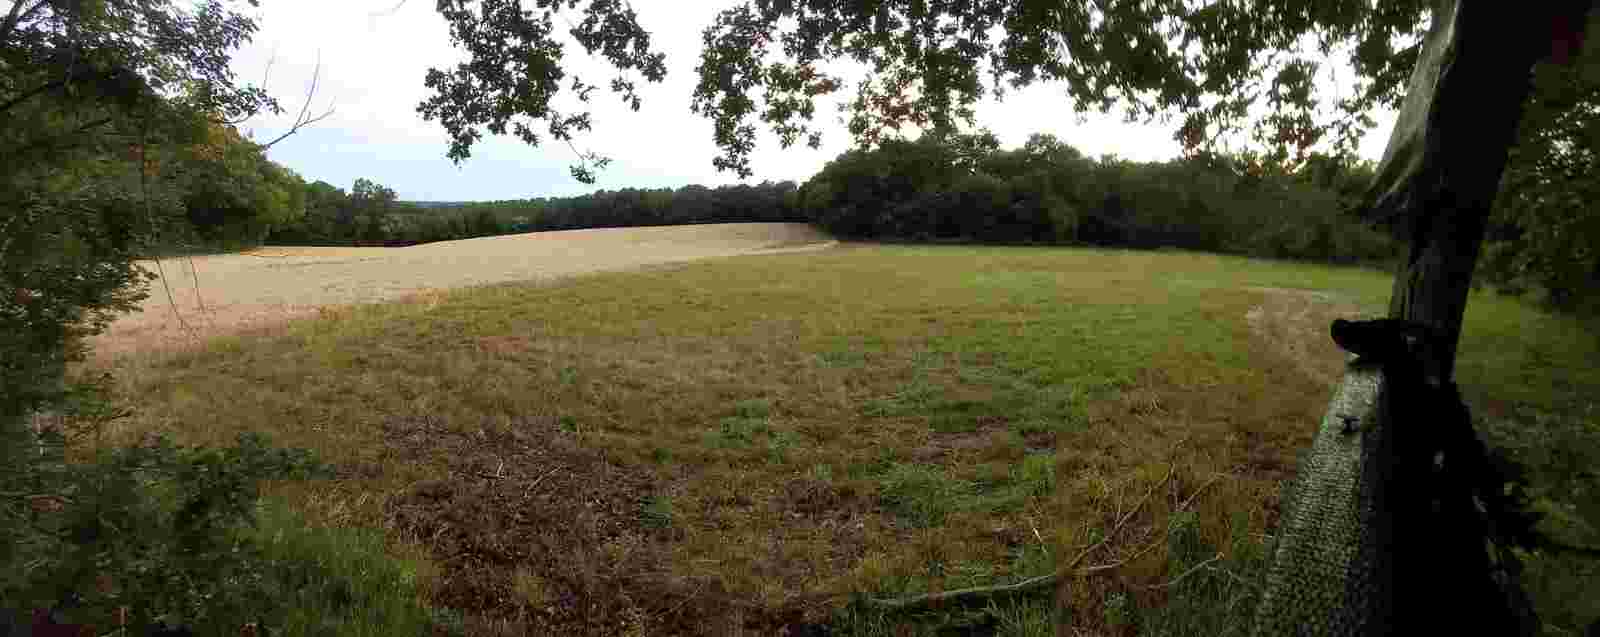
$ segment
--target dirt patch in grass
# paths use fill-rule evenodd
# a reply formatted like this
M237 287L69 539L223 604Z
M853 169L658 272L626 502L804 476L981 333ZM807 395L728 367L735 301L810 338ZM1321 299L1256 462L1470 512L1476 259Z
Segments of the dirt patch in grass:
M1335 318L1355 319L1364 318L1362 306L1330 292L1266 287L1247 288L1261 294L1261 303L1251 308L1244 316L1254 335L1264 341L1275 351L1292 361L1300 371L1329 387L1335 385L1342 376L1344 356L1328 335L1328 327Z
M400 539L426 548L441 571L432 588L432 604L464 611L471 626L519 634L536 627L551 634L697 634L732 601L713 581L699 581L672 573L666 564L670 543L681 538L672 524L672 509L661 507L663 488L646 472L616 464L552 418L462 425L427 416L388 419L384 424L383 461L439 465L432 479L415 482L393 495L385 505L386 525ZM768 625L800 624L800 613L785 616L780 612L753 619Z
M954 464L964 460L991 455L995 447L1007 445L1010 438L1010 420L1002 415L984 415L975 418L975 428L969 431L957 431L953 432L935 431L930 432L927 441L910 452L910 459L916 462ZM1036 436L1039 444L1053 444L1053 436L1044 434Z

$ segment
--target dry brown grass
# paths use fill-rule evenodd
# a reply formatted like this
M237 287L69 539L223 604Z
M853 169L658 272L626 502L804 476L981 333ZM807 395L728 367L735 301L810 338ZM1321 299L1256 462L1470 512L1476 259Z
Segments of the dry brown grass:
M736 223L661 227L551 231L432 243L400 248L364 247L266 247L243 253L143 261L140 266L165 278L155 283L140 312L119 318L106 333L93 339L94 353L103 360L122 354L187 348L219 335L271 331L290 320L317 316L333 307L417 297L427 299L449 289L517 281L549 281L593 272L627 270L715 257L811 250L832 245L831 239L808 225L792 223Z
M332 484L284 485L280 491L317 520L384 528L394 542L426 550L437 572L427 591L434 603L467 610L484 632L548 634L767 634L826 621L851 594L903 595L1041 575L1118 529L1084 564L1118 566L1064 582L1057 597L1082 631L1116 632L1099 611L1112 594L1131 594L1143 607L1161 604L1169 574L1166 538L1174 511L1193 511L1201 537L1218 547L1271 529L1278 489L1326 403L1327 384L1245 318L1275 297L1249 286L1276 284L1275 274L1218 257L1068 250L860 247L811 254L752 257L532 285L486 287L405 302L334 310L265 334L220 339L195 352L118 359L126 392L141 408L122 434L162 429L192 442L223 442L242 429L270 431L278 442L314 448L343 469Z

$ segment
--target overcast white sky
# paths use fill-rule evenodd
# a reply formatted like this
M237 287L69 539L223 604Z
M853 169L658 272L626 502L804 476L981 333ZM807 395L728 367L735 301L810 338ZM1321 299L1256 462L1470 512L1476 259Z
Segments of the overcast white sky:
M486 138L474 148L473 157L457 166L445 157L449 141L437 123L423 121L414 108L428 94L422 79L429 66L445 67L461 56L449 46L446 27L430 0L410 0L395 8L396 0L266 0L255 12L260 28L254 42L236 57L234 67L241 81L258 82L273 59L267 88L291 111L280 117L261 116L242 125L262 142L277 136L299 105L320 54L323 72L318 107L333 101L336 114L271 148L269 156L311 180L322 180L347 189L360 176L393 188L403 200L484 200L579 194L599 189L735 183L735 176L714 170L710 122L688 111L703 28L732 0L649 0L633 3L658 50L667 54L668 75L664 83L643 85L643 109L631 113L603 89L594 93L595 130L578 139L579 148L614 158L593 187L578 183L567 173L574 154L563 144L530 147L512 138ZM1050 132L1092 156L1111 153L1134 160L1161 160L1177 154L1170 127L1124 124L1115 116L1092 116L1080 123L1060 86L1040 85L979 105L979 125L989 127L1007 147L1021 144L1032 132ZM819 107L818 117L828 124L822 149L781 148L767 135L753 157L754 181L792 179L800 183L848 146L847 135L832 107ZM612 75L574 44L568 50L568 68L582 73L589 82L604 84ZM1361 147L1362 156L1379 158L1393 117L1385 115Z

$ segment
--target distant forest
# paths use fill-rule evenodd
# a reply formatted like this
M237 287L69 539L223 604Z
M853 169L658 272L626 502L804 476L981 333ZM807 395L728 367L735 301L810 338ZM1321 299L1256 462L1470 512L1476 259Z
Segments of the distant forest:
M393 246L548 230L738 222L810 222L845 240L1072 245L1182 249L1331 263L1385 263L1397 256L1397 242L1356 213L1374 166L1351 157L1314 154L1287 162L1251 156L1205 154L1158 162L1135 162L1112 156L1090 157L1052 135L1036 134L1018 148L1003 148L991 134L929 134L913 141L887 139L873 148L843 152L802 185L789 181L704 187L602 190L587 195L486 202L402 202L390 187L360 178L347 190L322 181L306 182L227 129L183 159L198 178L179 194L184 217L171 219L169 237L187 249L229 249L265 243ZM1545 225L1525 223L1527 201L1503 196L1479 268L1484 280L1510 291L1537 289L1548 299L1567 301L1594 296L1600 263L1545 237Z
M398 245L547 230L734 222L811 221L844 239L1168 247L1331 262L1378 262L1393 255L1393 242L1348 213L1371 174L1369 166L1322 156L1313 157L1296 173L1275 175L1253 170L1245 158L1203 157L1152 163L1129 162L1112 157L1090 158L1050 135L1035 135L1019 149L1003 150L992 135L958 135L886 142L875 149L846 151L802 186L790 181L731 186L604 190L583 196L487 202L399 202L391 189L360 179L349 193L322 181L306 185L304 215L273 227L264 239L273 243Z

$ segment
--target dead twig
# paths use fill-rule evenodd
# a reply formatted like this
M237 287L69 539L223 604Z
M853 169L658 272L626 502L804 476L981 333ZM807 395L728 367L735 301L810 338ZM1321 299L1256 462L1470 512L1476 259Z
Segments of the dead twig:
M1169 465L1167 473L1162 480L1152 486L1143 496L1132 510L1128 511L1116 525L1111 533L1107 535L1107 539L1120 530L1133 515L1143 508L1144 505L1149 499L1155 490L1168 483L1174 472L1175 465Z
M948 602L958 602L963 603L1002 595L1026 593L1052 587L1064 577L1086 575L1116 568L1125 564L1126 560L1079 569L1078 565L1092 553L1117 535L1134 514L1141 510L1156 490L1170 481L1175 469L1175 465L1169 465L1166 475L1158 482L1152 485L1134 507L1122 515L1114 527L1105 536L1076 555L1073 559L1053 573L1028 579L1014 584L960 589L896 599L870 599L865 603L876 608L891 610L901 610L921 608Z
M1134 561L1156 548L1165 544L1163 541L1153 541L1146 544L1146 546L1127 559L1127 561Z
M1170 587L1177 584L1192 574L1223 558L1224 556L1219 552L1215 556L1196 565L1170 581L1160 584L1144 587L1147 590L1152 590Z
M192 252L185 250L185 257L188 263L192 281L194 286L196 301L202 317L206 317L210 314L204 303L197 271Z
M330 102L328 108L319 114L311 114L310 109L320 87L321 61L321 56L319 51L313 72L302 107L290 125L289 129L270 141L260 145L261 150L265 151L276 144L293 135L305 127L321 121L334 114L335 106Z
M1223 473L1218 473L1205 483L1198 489L1177 508L1178 511L1184 510L1202 493L1213 484L1227 474Z
M1256 584L1240 576L1225 568L1213 565L1205 565L1206 570L1222 574L1232 579L1236 582L1248 588L1254 589L1258 588Z
M155 217L151 206L148 192L149 164L146 139L147 135L148 123L146 123L145 130L141 130L139 149L140 173L140 190L142 203L145 210L147 223L155 226ZM193 341L198 342L199 338L197 331L189 325L178 308L175 298L160 257L157 256L154 261L168 301L174 316L184 331Z
M551 470L537 478L526 487L524 493L523 498L526 499L535 487L546 478L554 473L559 469L551 469Z
M1025 516L1033 533L1036 538L1044 549L1048 550L1048 544L1042 536L1038 529L1031 516Z

